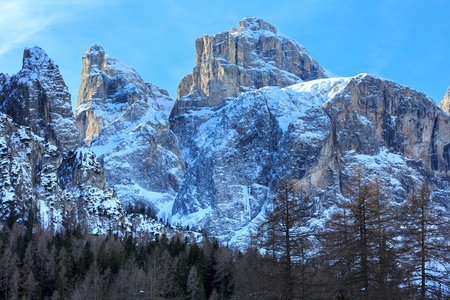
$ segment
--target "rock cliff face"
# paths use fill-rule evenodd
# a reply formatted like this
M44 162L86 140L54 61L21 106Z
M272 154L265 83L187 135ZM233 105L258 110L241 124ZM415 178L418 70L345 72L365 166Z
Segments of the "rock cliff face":
M450 118L436 107L434 101L422 93L387 80L382 80L373 76L358 76L346 88L344 95L327 102L323 107L330 116L338 133L337 142L343 150L348 151L352 150L362 154L373 155L379 152L380 147L384 147L389 151L419 161L436 176L448 175L450 164L448 151L450 140L449 136L450 130ZM366 127L368 131L363 134L358 134L360 128ZM361 124L356 128L352 125Z
M184 175L184 164L178 144L177 138L169 128L168 116L174 103L166 91L144 81L137 72L116 59L109 57L100 46L94 45L86 53L83 58L82 82L79 93L76 114L77 126L90 148L99 158L104 167L107 180L113 186L121 200L125 203L135 203L141 201L160 211L169 209Z
M245 246L253 227L264 214L280 178L296 179L305 193L310 193L317 213L308 225L316 226L336 198L342 197L341 189L356 166L363 166L371 176L377 176L389 190L394 201L403 201L425 178L434 185L433 198L447 209L450 192L450 115L441 110L424 94L391 81L365 74L347 78L334 77L317 64L298 43L278 33L272 25L255 18L244 18L237 29L196 40L197 60L193 72L181 80L175 105L166 91L144 81L136 71L106 54L102 47L94 45L84 54L82 77L75 120L71 114L69 93L55 63L38 47L25 50L23 68L16 76L0 75L0 222L26 218L29 207L39 207L44 225L84 220L94 232L100 233L118 226L153 232L177 232L137 212L126 215L121 203L133 206L139 202L157 209L161 218L171 218L172 222L204 230L223 241ZM450 89L440 106L448 112Z
M10 117L0 112L0 162L1 168L0 175L0 220L4 221L28 218L29 209L34 206L34 211L39 211L41 221L44 226L53 226L59 229L64 223L75 222L84 222L95 232L103 232L120 224L127 223L123 209L113 190L108 187L104 178L102 178L102 168L92 153L75 149L71 150L60 163L60 154L56 146L51 145L48 141L38 136L28 127L15 124Z
M258 18L245 18L238 23L238 30L234 29L211 36L204 35L196 41L196 64L192 73L183 78L178 88L178 99L191 94L196 94L202 98L205 106L212 106L225 97L236 96L237 93L268 86L288 86L299 82L328 77L327 72L313 59L309 55L305 48L293 40L282 35L270 24Z
M441 102L440 101L439 107L446 112L450 114L450 87L449 87L446 94Z
M21 71L11 77L4 74L0 74L0 111L1 111L11 116L15 123L22 125L29 126L35 134L46 139L53 145L57 147L61 155L65 155L71 149L77 145L79 141L79 135L76 129L72 111L70 95L57 66L40 47L26 48L23 57L23 66Z
M95 232L104 232L108 229L127 222L122 206L115 193L108 185L103 175L103 169L92 152L76 148L80 140L72 112L69 93L57 66L41 48L35 47L24 51L23 69L18 73L10 77L4 74L0 74L0 188L0 221L28 218L28 210L33 207L40 212L41 223L45 226L61 227L64 222L84 222Z
M435 199L444 203L448 195L450 156L450 117L437 108L433 101L424 94L393 82L365 74L349 78L316 79L326 77L326 71L309 73L309 77L300 77L297 84L285 87L286 81L274 82L264 81L259 85L244 85L239 72L219 71L225 59L229 70L233 68L228 54L217 63L212 63L218 53L224 53L231 38L240 32L261 37L269 32L276 35L274 28L265 22L254 19L243 19L238 31L203 38L197 45L197 62L193 73L183 79L179 88L179 98L171 115L171 123L180 140L184 157L188 165L185 178L173 206L173 221L200 227L221 240L239 244L247 239L255 220L264 213L264 207L279 179L284 177L297 179L305 192L311 192L318 212L326 210L336 197L341 197L342 183L357 165L363 165L373 176L378 175L390 190L394 201L401 201L412 192L424 177L435 184ZM252 78L268 78L266 69L252 68ZM246 87L260 87L264 85L278 85L245 92ZM253 39L253 49L260 49L259 39ZM230 85L241 85L238 89L230 89ZM227 95L221 90L232 91Z

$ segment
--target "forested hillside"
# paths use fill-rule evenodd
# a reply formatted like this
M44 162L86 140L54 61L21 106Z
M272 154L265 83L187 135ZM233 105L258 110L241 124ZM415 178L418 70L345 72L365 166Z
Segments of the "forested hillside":
M410 199L400 203L392 202L388 192L378 179L369 180L362 168L356 168L345 188L346 198L336 199L330 219L322 226L309 225L315 213L308 191L299 189L295 181L283 180L274 191L273 206L255 234L249 247L244 251L220 244L216 239L205 236L198 241L177 234L171 237L139 233L110 232L105 235L91 235L82 224L67 224L64 230L56 232L51 228L42 228L36 214L30 209L26 224L13 223L3 228L0 235L0 268L1 299L445 299L450 296L448 275L449 253L447 238L449 227L447 216L430 200L431 192L425 182Z

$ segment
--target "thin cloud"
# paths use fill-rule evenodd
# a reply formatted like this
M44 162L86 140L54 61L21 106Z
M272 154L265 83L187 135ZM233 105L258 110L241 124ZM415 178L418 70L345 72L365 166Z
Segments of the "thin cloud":
M45 30L59 23L65 22L71 19L78 13L88 7L92 8L92 2L88 1L72 1L46 0L41 1L31 0L8 0L0 2L0 58L7 52L36 34Z

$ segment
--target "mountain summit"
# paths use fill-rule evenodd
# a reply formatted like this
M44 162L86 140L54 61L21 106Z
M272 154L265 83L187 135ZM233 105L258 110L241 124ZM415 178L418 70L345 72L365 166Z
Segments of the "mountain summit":
M450 114L450 86L447 91L447 92L442 100L439 105L440 108L446 112Z
M315 60L311 58L306 49L295 41L277 32L274 26L258 18L247 17L240 21L237 29L233 29L211 36L205 35L196 40L196 63L192 72L183 78L178 88L178 100L187 95L195 95L204 99L203 106L215 106L222 98L234 96L238 93L260 88L266 86L278 86L282 87L309 80L329 77L329 73L320 66ZM175 112L184 105L179 102L176 106Z
M308 54L307 50L294 40L281 34L270 24L259 18L248 17L238 22L238 29L233 29L211 36L205 35L196 40L196 61L193 71L182 79L178 87L178 97L170 116L171 128L179 138L185 161L190 162L198 148L193 139L194 128L208 119L207 115L194 113L204 107L214 109L220 106L229 97L234 97L242 93L268 86L284 87L305 81L328 77L332 74L324 69Z
M196 41L196 62L193 72L182 79L178 91L178 99L171 114L171 127L179 139L182 153L187 165L185 176L173 206L173 222L202 228L222 241L245 244L252 229L270 204L274 189L281 178L294 179L304 192L309 192L318 214L325 213L342 194L341 189L355 166L364 166L369 173L379 177L391 191L394 201L403 201L426 178L431 178L435 184L436 197L442 202L448 195L448 173L450 169L450 117L438 109L432 100L422 93L388 80L367 74L346 78L334 78L316 62L300 44L282 35L271 25L258 18L244 18L236 29L210 36L204 36Z
M6 75L0 76L4 78L0 93L0 110L11 116L16 124L29 126L36 135L46 139L53 145L57 147L59 152L64 155L71 149L77 145L79 141L79 134L76 129L71 106L71 98L67 87L59 71L58 67L45 51L36 46L24 50L22 70L10 78Z

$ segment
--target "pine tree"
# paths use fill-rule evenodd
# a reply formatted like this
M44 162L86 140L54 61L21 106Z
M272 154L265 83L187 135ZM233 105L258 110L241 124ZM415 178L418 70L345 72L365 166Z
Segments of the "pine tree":
M189 275L187 281L187 299L192 300L199 300L206 299L205 291L201 279L198 275L198 274L197 270L195 266L192 266L189 272Z
M388 299L398 297L400 281L399 276L399 254L396 250L395 241L398 234L394 229L394 211L389 199L378 178L372 179L367 175L362 167L357 167L351 171L351 176L344 184L342 193L345 197L337 199L333 213L327 222L324 231L320 237L323 246L322 251L322 259L327 262L331 275L331 283L329 288L338 298L355 297L365 299L376 297Z
M218 290L223 297L224 298L228 298L232 295L233 287L232 275L233 271L233 260L230 249L226 247L220 247L216 253L216 263L214 267L215 274L214 275L214 285L216 286L213 290L219 294Z
M406 259L404 263L410 283L410 287L419 294L421 299L427 299L427 297L436 297L443 292L448 296L450 295L450 284L449 277L450 264L449 249L447 240L449 232L449 221L445 211L440 210L432 200L431 195L432 191L427 183L424 181L421 187L416 194L415 192L406 203L403 214L403 248Z
M25 279L22 286L23 286L24 295L26 299L36 299L37 297L37 292L36 292L38 285L35 279L34 274L30 271L25 277Z
M310 198L297 187L296 181L284 179L279 182L274 192L273 203L273 209L267 213L267 217L260 226L259 243L259 247L271 253L275 263L281 266L281 271L283 279L282 293L285 299L291 299L296 295L305 293L306 279L305 273L306 257L306 251L309 247L309 237L312 233L303 229L307 218L311 215L312 204L310 202ZM301 286L301 291L296 291L296 286L299 281ZM297 279L297 269L300 268L300 273L301 277Z

